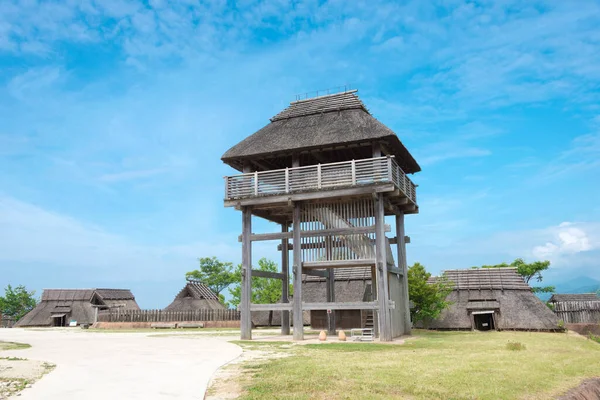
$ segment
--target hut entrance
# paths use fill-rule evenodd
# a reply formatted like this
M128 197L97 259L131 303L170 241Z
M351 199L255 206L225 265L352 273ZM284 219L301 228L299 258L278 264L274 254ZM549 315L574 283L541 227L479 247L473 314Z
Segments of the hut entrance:
M53 322L53 326L57 327L61 327L66 326L66 314L56 314L52 315Z
M494 311L487 311L483 312L473 312L473 327L474 329L482 331L495 330L494 315Z

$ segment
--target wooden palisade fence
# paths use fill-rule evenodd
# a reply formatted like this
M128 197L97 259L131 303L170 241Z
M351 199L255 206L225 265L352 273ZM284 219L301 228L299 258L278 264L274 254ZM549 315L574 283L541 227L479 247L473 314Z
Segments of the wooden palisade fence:
M600 323L600 301L572 301L568 302L556 302L554 311L558 318L566 323Z
M219 309L217 310L205 309L182 311L148 310L124 310L115 309L108 311L103 311L98 313L98 322L171 322L194 321L236 321L240 320L240 312L236 310Z

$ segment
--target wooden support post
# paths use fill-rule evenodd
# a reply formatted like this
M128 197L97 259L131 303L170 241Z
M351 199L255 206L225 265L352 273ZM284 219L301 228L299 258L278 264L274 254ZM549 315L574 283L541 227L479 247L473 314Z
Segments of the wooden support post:
M392 341L391 324L391 317L389 309L389 290L388 283L387 260L386 254L387 248L385 238L384 216L385 215L383 194L378 194L376 202L375 213L375 217L377 229L376 236L376 255L377 263L376 267L377 271L377 287L379 307L379 335L380 341Z
M293 244L294 248L293 253L294 286L293 305L293 340L303 340L303 323L302 300L302 261L301 238L300 226L301 212L301 206L298 202L294 204L293 219Z
M250 306L251 300L251 269L252 257L251 250L252 242L250 241L251 229L251 209L248 207L243 207L242 212L242 269L242 282L241 289L242 293L241 300L241 319L240 323L241 329L241 340L252 340L252 326Z
M396 305L400 309L403 320L401 324L403 334L408 335L411 333L411 325L408 284L406 251L404 219L404 213L396 214L396 232L397 242L398 264L398 268L403 271L403 276L400 278L401 282L401 286L400 290L401 296L400 303Z
M377 287L378 287L377 283L379 279L376 266L371 266L371 296L373 300L379 300L378 295ZM374 333L375 337L379 337L379 318L377 310L372 310L373 320L373 325Z
M289 248L288 250L289 243L287 239L283 239L281 244L282 254L282 259L281 263L282 273L284 276L282 283L282 296L281 303L289 303L288 293L289 289ZM281 335L290 335L290 326L289 311L285 310L286 311L281 311ZM288 224L284 223L282 226L282 232L288 232Z
M334 269L329 269L329 273L326 279L326 288L327 302L330 303L335 302L335 278ZM328 310L331 311L327 314L328 330L328 335L333 336L336 334L336 327L335 310ZM333 255L332 252L332 238L327 236L326 241L326 251L327 259L331 260Z

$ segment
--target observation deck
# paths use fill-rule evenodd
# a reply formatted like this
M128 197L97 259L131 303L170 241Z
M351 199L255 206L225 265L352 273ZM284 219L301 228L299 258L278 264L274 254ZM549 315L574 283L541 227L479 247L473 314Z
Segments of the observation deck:
M355 194L368 193L371 187L379 187L378 192L397 192L395 197L407 199L404 204L408 203L416 208L417 204L416 186L398 165L393 156L354 160L281 169L240 174L225 177L225 206L257 204L255 200L260 199L259 204L264 204L281 201L277 197L299 194L319 193L319 197L329 197L328 192L333 196L341 189L361 188Z

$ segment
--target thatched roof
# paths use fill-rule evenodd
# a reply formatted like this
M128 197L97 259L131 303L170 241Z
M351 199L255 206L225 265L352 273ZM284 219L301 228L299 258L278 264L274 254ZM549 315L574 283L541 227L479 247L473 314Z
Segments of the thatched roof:
M220 309L227 309L224 305L219 302L218 297L214 292L203 283L195 281L188 281L184 287L177 295L172 303L164 309L170 311L183 311L205 309L209 309L213 310Z
M69 320L74 320L81 324L90 324L94 322L95 306L104 307L119 307L126 310L131 309L139 310L139 307L132 292L127 289L44 289L40 303L31 311L17 322L16 326L51 326L53 323L53 317L64 316Z
M531 291L531 289L525 282L521 276L517 273L516 268L510 268L492 268L470 269L463 269L447 270L443 272L443 276L450 281L453 285L454 290L481 290L485 289L506 290L526 290ZM431 277L429 281L435 282L438 277Z
M222 160L234 168L242 171L245 161L253 162L257 170L291 167L292 154L301 154L302 164L315 164L321 162L332 162L372 157L372 143L381 143L385 152L396 157L396 161L406 173L414 173L421 170L418 164L393 131L374 118L366 108L354 90L336 94L292 102L290 106L272 118L269 124L231 148L222 156Z
M549 301L552 302L582 302L582 301L586 302L590 301L595 302L595 301L600 302L600 298L597 294L593 293L587 293L583 294L553 294Z
M558 319L552 311L532 292L530 288L518 274L515 268L499 268L497 269L472 269L444 271L443 275L454 284L453 290L446 299L452 303L447 309L443 311L439 318L428 323L428 327L432 329L468 329L472 328L470 313L476 311L494 311L496 315L497 328L501 330L532 330L553 331L558 330Z

